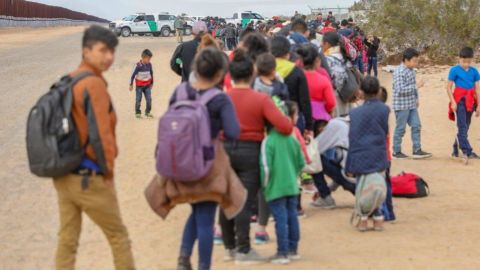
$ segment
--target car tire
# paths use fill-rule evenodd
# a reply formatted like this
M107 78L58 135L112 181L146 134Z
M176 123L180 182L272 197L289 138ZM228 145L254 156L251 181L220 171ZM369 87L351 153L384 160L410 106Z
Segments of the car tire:
M121 29L121 35L124 37L129 37L131 34L131 29L129 27L125 27Z
M186 27L184 33L185 36L190 36L192 33L192 28L190 27Z
M161 35L164 37L169 37L171 33L170 29L166 27L164 28L162 28L161 31Z

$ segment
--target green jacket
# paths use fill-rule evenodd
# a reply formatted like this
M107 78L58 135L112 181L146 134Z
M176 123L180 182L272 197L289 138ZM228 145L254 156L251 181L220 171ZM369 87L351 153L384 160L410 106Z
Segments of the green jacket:
M284 197L299 195L299 187L297 179L305 165L304 157L299 143L293 135L285 136L272 129L262 143L260 159L262 188L267 202Z
M183 29L184 27L184 21L182 19L178 19L178 18L174 21L174 25L175 29Z

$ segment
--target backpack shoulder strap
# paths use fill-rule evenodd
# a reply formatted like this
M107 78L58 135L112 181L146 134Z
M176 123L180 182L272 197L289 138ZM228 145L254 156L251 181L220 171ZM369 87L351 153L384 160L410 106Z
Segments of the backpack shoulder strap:
M69 83L73 86L74 85L81 80L85 78L90 76L94 76L93 72L85 71L73 77L71 77L71 82Z
M188 86L188 82L183 82L183 83L179 85L176 89L176 99L177 103L179 101L188 100L188 89L187 91Z
M201 95L200 96L198 100L201 101L199 102L205 106L214 98L219 95L223 93L222 91L216 88L212 88L212 89L207 90Z

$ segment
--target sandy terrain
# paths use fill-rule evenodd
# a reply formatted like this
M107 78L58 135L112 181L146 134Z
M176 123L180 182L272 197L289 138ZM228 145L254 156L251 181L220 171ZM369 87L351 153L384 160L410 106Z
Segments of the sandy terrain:
M449 159L455 129L453 123L447 120L445 86L446 68L430 69L420 76L427 81L427 86L421 90L421 117L423 121L423 140L425 150L435 153L434 159L422 161L405 160L393 163L393 172L410 171L420 174L429 182L432 192L430 198L413 200L394 199L398 220L396 224L388 224L384 233L357 233L349 223L353 197L340 189L334 195L340 208L332 211L325 211L308 208L309 197L303 196L308 218L301 220L302 239L299 246L302 260L285 267L275 267L269 264L245 268L223 263L223 248L215 247L213 269L366 269L480 269L480 211L477 206L480 202L480 162L473 162L467 167ZM0 199L0 270L53 269L58 217L56 195L51 181L34 177L28 171L24 142L26 117L31 106L59 76L75 68L80 60L80 49L81 28L55 28L22 32L0 31L0 80L2 84L0 95L1 124L0 129ZM168 98L179 79L169 69L168 61L176 45L174 38L135 37L121 39L115 64L106 76L119 118L119 125L117 130L120 155L116 164L116 183L123 216L133 243L133 249L138 269L175 269L181 235L185 218L190 211L188 206L177 207L165 222L150 211L143 197L143 191L154 172L154 161L153 157L157 124L156 120L137 120L134 116L134 94L127 91L131 69L144 48L152 49L156 84L153 95L154 103L153 113L158 117L165 110ZM109 247L100 230L85 217L76 269L113 269ZM472 145L480 152L480 119L475 119L470 133ZM276 246L273 242L258 249L262 254L269 255L274 253ZM391 89L391 74L381 73L381 81ZM410 138L406 135L405 150L410 153ZM273 226L268 228L273 236Z

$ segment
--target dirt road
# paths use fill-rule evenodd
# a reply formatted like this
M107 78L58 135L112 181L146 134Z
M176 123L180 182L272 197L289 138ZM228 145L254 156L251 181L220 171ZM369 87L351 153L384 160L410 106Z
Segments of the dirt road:
M421 75L428 85L420 91L424 149L435 154L434 159L422 161L405 160L393 163L393 172L410 171L420 174L429 182L432 192L430 198L413 200L394 200L398 220L396 224L388 224L384 233L358 233L349 224L353 197L340 189L333 195L340 207L332 212L308 208L309 196L303 196L308 218L301 220L300 253L304 259L285 267L275 267L269 264L245 268L222 262L223 248L215 247L213 269L272 269L280 268L301 270L320 269L480 269L480 211L477 205L480 201L480 162L473 162L467 167L449 159L454 136L454 125L446 118L446 100L444 87L447 69L430 69ZM35 30L24 33L8 31L0 32L0 113L1 117L0 134L0 270L53 269L58 221L57 200L51 181L34 177L28 171L24 142L26 117L30 108L57 78L76 67L80 60L81 27L67 29ZM119 119L117 132L120 154L116 164L116 182L122 213L133 243L133 249L138 269L175 269L181 235L185 218L190 211L188 206L177 207L166 221L162 221L150 211L143 197L143 191L154 172L154 150L158 116L165 110L168 99L179 78L170 71L168 61L176 45L174 38L135 37L121 39L115 64L106 76ZM128 91L129 74L144 48L152 49L156 84L153 93L155 120L137 120L134 116L134 94ZM77 262L77 269L113 269L109 247L100 230L85 217ZM471 143L480 152L480 119L474 119L471 133ZM265 255L273 254L277 245L273 242L258 249ZM391 74L381 73L381 81L391 89ZM406 152L411 152L408 132L404 144ZM273 226L268 229L273 237Z

